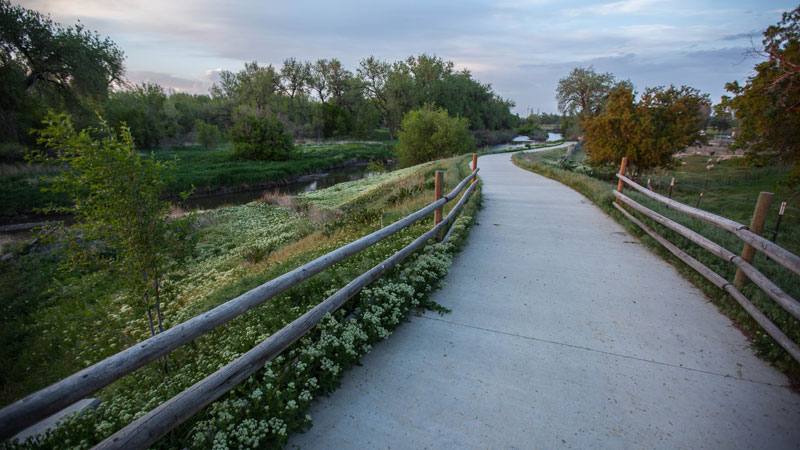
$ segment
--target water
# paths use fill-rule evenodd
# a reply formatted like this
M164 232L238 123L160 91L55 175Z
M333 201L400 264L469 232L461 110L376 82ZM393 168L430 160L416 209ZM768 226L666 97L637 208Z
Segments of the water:
M181 205L187 209L209 210L227 206L245 204L260 199L267 192L277 191L283 194L292 195L324 189L343 182L354 181L378 175L379 172L367 170L367 163L345 168L332 170L326 173L321 173L302 176L295 182L277 186L244 191L216 194L188 199ZM29 228L24 229L4 230L2 226L22 224L33 226L41 226L39 222L50 221L64 221L71 224L72 216L50 216L46 217L23 217L15 220L11 219L0 224L0 257L12 246L29 241L35 237L35 233ZM394 162L384 165L389 170L393 170L395 166Z
M504 151L512 149L522 149L528 144L536 144L542 142L532 140L526 136L520 135L513 138L511 143L497 145L488 147L490 152L500 151ZM559 133L548 132L548 137L546 142L561 140L563 136Z
M302 176L296 182L267 188L218 194L188 199L183 205L186 208L191 209L208 210L226 206L245 204L262 198L266 192L277 192L288 195L294 195L328 188L343 182L354 181L378 175L379 172L367 170L367 163L340 169L332 170L326 173L321 173ZM389 171L394 169L394 164L387 164L386 167Z

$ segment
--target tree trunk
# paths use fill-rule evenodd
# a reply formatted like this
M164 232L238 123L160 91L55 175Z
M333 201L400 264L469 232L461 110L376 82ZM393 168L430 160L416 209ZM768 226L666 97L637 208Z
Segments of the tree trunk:
M154 277L153 285L154 289L155 304L156 308L157 316L158 321L159 333L163 333L163 321L160 306L159 281L158 277ZM163 355L163 363L164 373L168 374L169 370L168 366L167 355Z
M149 300L147 300L147 295L145 295L148 306L147 307L147 313L149 321L150 331L151 329L151 335L153 336L155 335L155 331L153 321L152 312L149 304Z

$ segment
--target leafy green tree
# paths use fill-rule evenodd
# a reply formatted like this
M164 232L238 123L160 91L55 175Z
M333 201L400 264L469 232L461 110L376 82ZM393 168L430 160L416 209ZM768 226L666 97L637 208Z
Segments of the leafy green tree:
M470 134L467 119L450 117L444 108L434 109L432 105L427 105L420 109L409 111L403 120L396 149L401 165L410 166L424 162L470 152L475 150L475 144Z
M540 124L540 118L536 114L532 114L520 122L516 129L518 133L526 135L534 139L542 140L546 140L548 136L548 132L543 129Z
M69 195L75 204L71 206L51 209L74 214L76 221L67 237L71 265L89 263L106 271L125 285L135 305L146 311L151 333L156 334L153 315L155 310L158 332L163 331L163 306L171 294L170 284L165 281L165 275L178 267L181 261L190 256L195 241L192 229L193 215L169 219L170 203L160 200L172 174L172 164L157 161L154 156L142 157L135 149L130 129L123 125L118 134L101 119L99 127L75 131L68 115L51 113L44 122L45 127L37 131L38 141L46 150L33 151L29 156L30 160L68 166L71 170L66 170L53 180L52 190Z
M373 55L360 61L358 76L364 87L365 95L370 98L382 117L385 125L388 129L390 138L394 138L395 133L406 110L404 104L410 103L408 97L404 95L404 88L409 87L408 74L395 70L400 68L402 64L398 64L393 68L389 62L378 60Z
M244 114L236 120L230 132L230 137L233 142L234 155L245 159L262 160L284 160L290 158L294 146L291 135L287 132L283 123L274 115L255 113Z
M65 27L34 11L12 4L6 0L0 0L0 94L0 131L3 139L24 140L30 126L41 120L47 108L64 109L83 114L105 99L112 83L121 81L123 74L123 52L109 39L86 30L81 24Z
M281 76L272 65L259 66L257 62L245 63L245 68L238 72L224 71L220 72L220 81L216 82L211 89L212 96L231 100L237 105L246 105L254 107L260 113L269 112L275 110L280 101L281 83Z
M710 103L707 94L701 94L696 89L684 86L679 88L673 86L648 88L637 102L631 86L622 86L612 90L606 107L602 113L584 120L585 140L585 150L592 163L609 163L618 164L625 155L635 179L645 171L655 167L670 167L674 162L673 154L697 142L704 142L705 137L700 134L704 120L703 112Z
M735 120L731 111L729 108L722 104L718 104L713 107L714 114L709 117L709 125L714 128L719 132L723 133L735 126Z
M295 97L299 94L303 94L311 75L309 64L298 62L294 57L285 59L281 69L281 73L280 77L283 82L283 89L290 98L289 113L293 112Z
M134 140L138 147L150 149L157 147L163 138L172 136L176 133L177 124L170 119L166 112L167 97L162 87L156 84L146 83L133 86L121 91L113 92L104 104L103 113L111 123L125 123L130 127Z
M195 125L198 143L207 149L209 149L219 144L221 140L221 133L219 129L216 125L211 124L198 120Z
M796 185L800 182L800 7L783 14L782 19L778 24L768 27L764 34L762 55L767 59L755 66L756 74L748 79L744 87L735 81L727 84L726 89L733 94L733 98L723 97L723 106L734 111L740 131L731 148L745 149L749 162L759 163L775 152L784 163L793 164L793 169L789 182Z
M558 110L565 114L573 115L578 114L582 117L593 116L600 113L611 90L616 84L614 75L607 73L598 74L591 65L589 68L574 68L569 75L559 80L557 90Z

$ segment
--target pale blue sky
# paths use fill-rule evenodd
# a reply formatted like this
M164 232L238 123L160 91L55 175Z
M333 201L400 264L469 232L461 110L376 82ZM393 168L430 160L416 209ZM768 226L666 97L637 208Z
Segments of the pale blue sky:
M70 25L79 20L88 28L110 37L125 51L127 76L133 82L151 81L185 92L206 92L219 69L239 70L247 60L279 66L286 57L312 61L321 58L338 58L353 72L359 60L370 55L391 61L422 53L435 54L471 71L478 80L492 84L497 93L518 103L515 111L525 115L527 109L556 112L555 90L558 80L574 67L593 65L598 71L611 72L621 79L630 79L639 90L654 85L687 84L709 94L717 103L727 81L747 79L757 60L746 52L760 45L762 30L780 20L781 13L798 5L779 1L663 1L641 0L564 2L544 0L522 1L495 1L467 0L448 2L434 0L395 2L356 0L231 1L217 0L26 0L22 6L50 14L57 21Z

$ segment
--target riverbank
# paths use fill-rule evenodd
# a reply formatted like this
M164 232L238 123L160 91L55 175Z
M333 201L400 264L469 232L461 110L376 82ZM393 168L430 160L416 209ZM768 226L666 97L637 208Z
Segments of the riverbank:
M199 146L184 146L162 151L152 152L159 161L176 161L174 178L167 188L167 196L177 198L179 194L193 189L196 196L269 188L288 184L302 176L374 161L384 162L394 158L394 144L390 142L346 142L299 145L293 159L284 161L252 161L236 159L228 146L212 149L204 149ZM15 166L4 166L0 172L0 189L4 193L0 198L0 224L7 224L40 221L34 211L51 203L64 205L67 199L41 190L48 187L48 179L59 174L55 168L43 168L36 166L19 165Z

